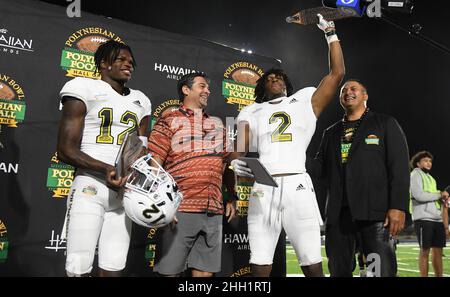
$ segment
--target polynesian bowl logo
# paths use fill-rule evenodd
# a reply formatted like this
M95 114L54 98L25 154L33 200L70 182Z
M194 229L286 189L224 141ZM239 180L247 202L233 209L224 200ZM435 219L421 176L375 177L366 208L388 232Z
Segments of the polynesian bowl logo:
M25 95L23 90L19 83L9 76L4 74L0 74L0 125L8 125L8 127L17 127L17 124L23 122L25 117L26 105L24 99L25 99Z
M95 72L96 68L94 58L94 54L99 46L103 43L111 39L112 39L118 42L123 42L121 38L114 33L102 28L96 27L89 27L78 30L69 37L65 43L65 47L62 52L61 59L61 66L63 70L66 70L66 76L71 77L77 77L100 78L100 74Z
M0 263L2 263L6 261L8 254L9 243L6 234L7 236L7 229L5 224L0 218Z
M57 157L57 153L55 153L51 159L51 164L49 169L48 167L47 183L47 187L50 191L54 191L52 197L57 198L66 198L70 190L73 181L74 175L74 167L61 162Z
M178 99L168 99L162 103L157 106L152 114L151 121L151 128L150 126L151 130L158 119L158 118L167 112L169 112L175 109L179 109L177 108L182 105L182 102Z
M145 245L145 255L146 263L148 264L147 268L153 268L154 266L155 256L156 246L156 242L155 237L157 230L156 228L150 228Z
M251 267L249 266L245 266L238 269L229 276L232 277L247 277L251 276Z
M263 75L264 71L257 66L243 61L234 63L226 69L222 83L222 94L226 99L228 104L238 104L238 112L244 107L254 103L254 92L257 80Z
M97 195L97 193L98 191L96 186L94 185L89 185L87 186L82 189L82 193L83 193L88 196L93 196Z

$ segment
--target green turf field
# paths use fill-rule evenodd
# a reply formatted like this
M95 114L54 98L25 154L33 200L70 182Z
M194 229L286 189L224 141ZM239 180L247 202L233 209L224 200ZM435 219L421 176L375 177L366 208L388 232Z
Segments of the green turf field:
M419 244L399 244L397 247L398 276L403 277L419 277L419 272L417 260L419 251ZM293 248L288 244L286 250L287 272L287 276L303 276L298 264ZM446 247L444 250L443 264L444 262L444 276L449 277L450 275L450 247ZM325 274L329 275L327 264L327 260L324 247L322 246L323 269ZM430 253L429 276L434 276L431 261L431 251ZM359 268L357 267L354 273L355 276L359 276Z

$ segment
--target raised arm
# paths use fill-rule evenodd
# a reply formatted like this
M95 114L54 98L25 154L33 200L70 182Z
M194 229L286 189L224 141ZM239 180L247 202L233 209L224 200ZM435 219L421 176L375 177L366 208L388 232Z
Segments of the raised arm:
M334 22L328 22L319 15L319 28L324 31L329 45L329 73L323 78L312 97L312 104L313 110L317 118L318 118L327 105L329 104L335 95L339 85L341 82L345 74L345 68L343 55L340 43L335 32Z

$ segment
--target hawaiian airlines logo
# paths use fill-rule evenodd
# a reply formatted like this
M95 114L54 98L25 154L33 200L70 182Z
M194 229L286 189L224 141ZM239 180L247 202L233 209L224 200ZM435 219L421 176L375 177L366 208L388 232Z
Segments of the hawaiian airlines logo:
M232 234L224 234L223 242L226 244L232 244L236 246L238 251L239 250L249 250L249 243L248 234L244 233L236 233Z
M248 244L249 239L248 238L248 234L240 233L237 233L233 234L224 234L224 237L223 242L226 244Z
M34 51L33 46L33 40L31 39L27 39L11 35L6 28L1 28L0 31L0 44L1 52L3 52L13 54L17 54L17 55L22 52L32 52Z
M18 173L19 165L18 163L12 163L0 162L0 172L6 173L8 174L12 173L16 174Z
M197 72L199 71L193 69L187 68L180 66L171 65L155 62L154 65L154 71L160 72L165 74L166 78L170 79L179 80L183 75L188 74L193 72Z

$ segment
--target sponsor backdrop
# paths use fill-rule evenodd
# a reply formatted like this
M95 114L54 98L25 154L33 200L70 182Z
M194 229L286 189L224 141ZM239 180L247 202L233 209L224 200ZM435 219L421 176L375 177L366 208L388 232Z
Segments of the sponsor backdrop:
M279 66L279 62L274 59L246 53L206 41L84 13L82 18L68 18L65 8L29 0L3 0L0 15L0 233L0 276L64 276L65 242L61 237L67 195L74 176L74 168L59 161L56 152L56 138L61 109L58 94L63 84L76 76L98 78L94 72L93 54L101 42L111 39L129 44L133 49L138 65L129 86L142 91L152 100L153 121L165 111L178 105L176 82L179 77L195 70L208 72L212 79L208 113L222 118L235 117L241 108L252 103L255 81L270 67ZM239 184L238 218L230 224L224 223L223 254L221 276L249 276L249 251L246 220L251 184L247 181ZM134 225L126 275L131 276L151 276L155 251L158 247L155 229L148 230ZM284 236L281 236L274 264L274 275L285 276ZM229 137L235 137L234 122L228 121L227 126Z

